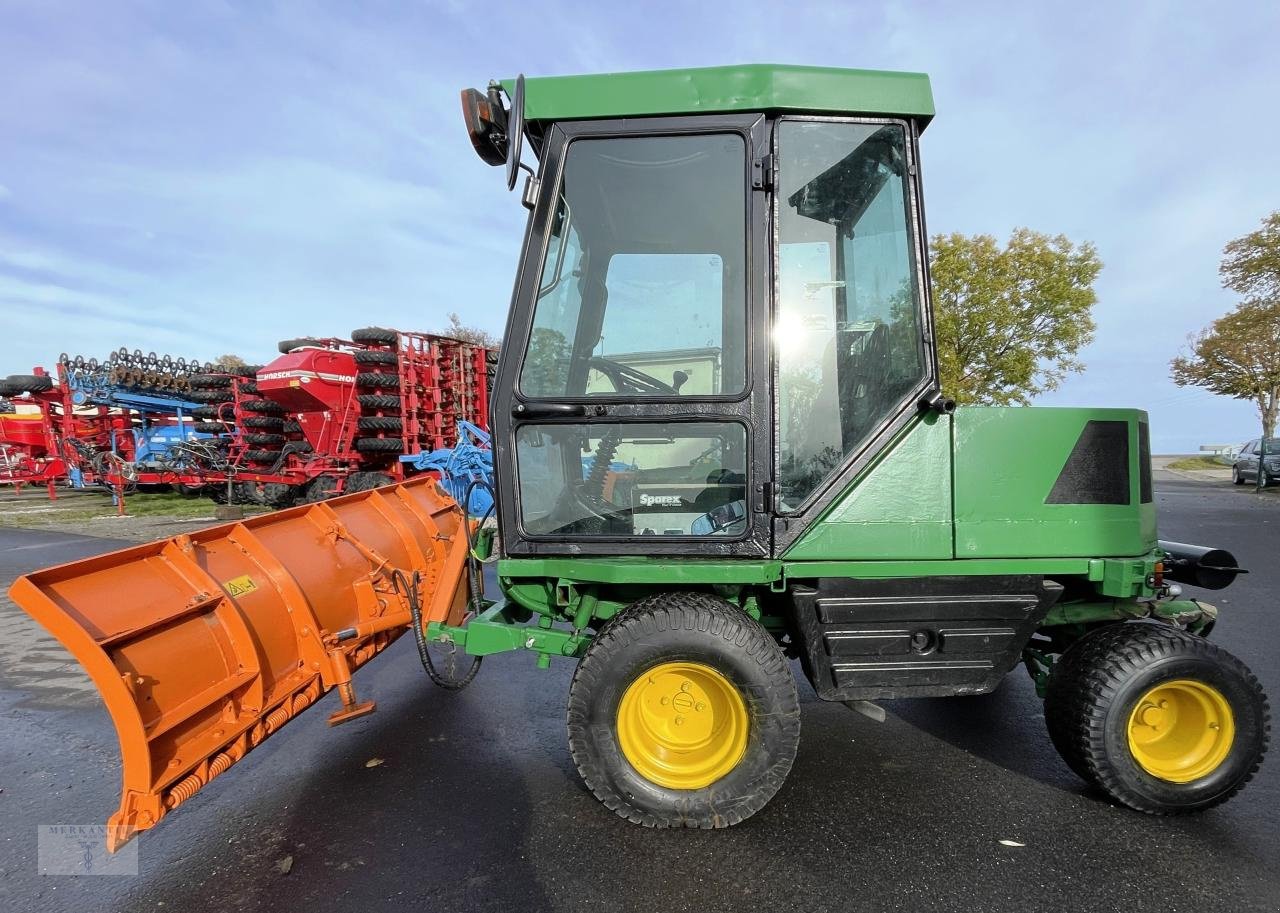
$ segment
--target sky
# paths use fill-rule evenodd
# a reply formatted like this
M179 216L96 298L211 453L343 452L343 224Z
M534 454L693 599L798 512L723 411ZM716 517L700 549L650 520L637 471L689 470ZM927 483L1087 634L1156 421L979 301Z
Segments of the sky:
M448 313L501 333L526 214L500 177L474 155L463 131L457 91L520 72L531 76L764 62L922 71L930 74L939 114L921 139L929 231L1007 234L1018 225L1094 243L1106 266L1097 284L1097 339L1082 353L1087 369L1037 404L1148 408L1155 453L1191 452L1203 444L1238 443L1258 433L1254 407L1170 383L1167 365L1188 337L1237 303L1217 279L1222 246L1280 207L1280 4L1269 3L786 2L621 3L305 2L0 0L0 375L52 365L60 352L100 357L119 346L205 360L227 352L266 362L284 337L338 335L372 323L426 331L446 326Z

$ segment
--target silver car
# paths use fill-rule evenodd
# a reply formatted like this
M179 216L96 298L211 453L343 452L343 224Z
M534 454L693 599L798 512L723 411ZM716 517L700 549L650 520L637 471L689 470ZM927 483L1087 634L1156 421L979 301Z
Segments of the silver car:
M1262 452L1261 439L1256 439L1245 443L1237 455L1232 467L1232 482L1238 485L1248 482L1258 483L1259 462L1261 457L1262 469L1261 487L1265 487L1280 476L1280 438L1267 438L1265 444L1265 453Z

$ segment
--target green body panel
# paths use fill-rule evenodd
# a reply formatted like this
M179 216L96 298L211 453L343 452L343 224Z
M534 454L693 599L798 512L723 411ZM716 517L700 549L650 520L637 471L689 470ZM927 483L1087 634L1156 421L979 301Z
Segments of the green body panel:
M955 551L957 558L1058 556L1104 557L1144 555L1156 546L1154 503L1140 504L1138 424L1146 420L1145 412L1127 409L1021 408L961 408L954 413L954 471ZM1129 504L1045 503L1086 425L1090 420L1127 422L1129 433Z
M952 506L952 470L951 417L932 415L914 424L880 459L871 465L830 508L783 556L787 560L946 559L954 557Z
M832 577L875 578L934 576L989 576L1039 574L1055 578L1076 577L1095 584L1097 592L1108 597L1130 598L1147 594L1144 582L1160 557L1154 549L1146 554L1124 558L1061 558L865 560L835 561L711 560L691 558L674 561L622 557L540 558L508 558L498 561L499 580L507 597L533 611L550 606L546 614L558 614L553 606L567 607L573 599L567 588L607 593L611 587L649 587L672 590L690 586L743 588L761 586L774 591L784 590L788 580Z
M585 582L612 584L660 584L670 586L713 584L761 584L780 579L782 562L774 560L668 559L637 556L604 557L504 558L498 561L497 571L500 578L562 578Z
M749 112L784 112L850 115L889 115L915 118L923 128L935 113L928 75L917 73L758 64L691 69L644 71L575 76L527 78L525 84L525 119L536 122L622 117ZM502 81L509 94L514 91L514 79Z

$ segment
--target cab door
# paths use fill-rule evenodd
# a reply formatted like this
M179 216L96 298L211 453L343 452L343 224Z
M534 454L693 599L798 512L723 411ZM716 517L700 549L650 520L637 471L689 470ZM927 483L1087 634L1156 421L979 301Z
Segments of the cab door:
M493 420L504 551L510 555L768 555L769 516L764 495L771 460L765 318L768 283L766 204L757 156L766 148L763 116L737 115L713 118L663 118L563 124L551 129L544 148L540 195L531 219L496 383Z

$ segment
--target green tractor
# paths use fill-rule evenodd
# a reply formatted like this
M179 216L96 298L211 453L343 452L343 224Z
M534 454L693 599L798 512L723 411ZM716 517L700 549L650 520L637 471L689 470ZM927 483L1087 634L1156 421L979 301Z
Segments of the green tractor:
M589 790L621 817L651 827L726 827L768 804L788 775L799 747L801 720L794 659L819 697L874 714L877 700L986 694L1021 661L1044 698L1048 733L1070 768L1116 802L1155 815L1202 810L1232 797L1258 769L1267 745L1270 712L1258 681L1241 662L1207 640L1218 615L1213 605L1183 596L1180 584L1220 589L1240 571L1228 552L1158 541L1146 413L1129 409L957 408L937 383L918 143L935 110L925 75L777 65L512 80L462 94L468 133L482 160L502 167L530 212L491 403L497 529L444 524L438 507L410 506L422 486L365 492L160 545L28 577L13 593L91 668L138 763L116 822L131 832L149 826L332 686L341 692L344 719L372 709L355 701L350 672L405 630L413 630L425 661L442 644L478 658L509 650L577 660L566 711L570 752ZM215 719L186 691L123 691L117 679L178 654L141 648L196 613L229 632L202 655L225 657L247 638L282 661L228 663L223 686L203 675L189 687L223 702ZM94 597L127 564L133 592L159 594L143 620L106 618ZM475 563L496 551L500 599L483 600ZM326 621L330 595L345 592L353 618ZM180 645L192 654L169 680L199 666L198 629ZM419 575L387 570L402 561L437 561ZM525 143L538 158L536 170L520 159ZM305 524L305 545L285 530ZM271 599L296 607L269 615Z

